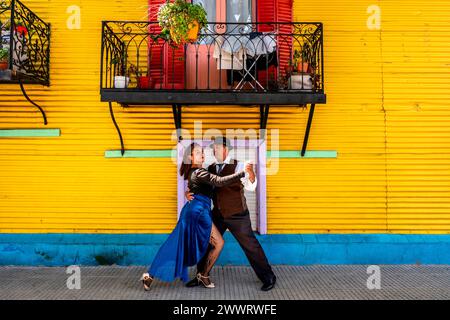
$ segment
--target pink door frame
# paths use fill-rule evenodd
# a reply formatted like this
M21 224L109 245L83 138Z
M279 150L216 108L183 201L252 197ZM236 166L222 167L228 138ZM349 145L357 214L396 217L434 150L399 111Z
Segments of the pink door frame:
M257 220L257 229L260 234L267 234L267 219L266 196L266 162L267 148L266 141L262 139L254 140L240 140L232 139L231 143L233 147L246 147L257 148L257 186L256 193L257 191L257 207L258 211ZM177 219L178 219L182 208L186 202L185 193L185 187L187 182L177 173ZM177 144L177 168L179 168L182 162L184 150L190 143L195 142L199 144L203 147L209 146L212 142L211 140L183 140Z

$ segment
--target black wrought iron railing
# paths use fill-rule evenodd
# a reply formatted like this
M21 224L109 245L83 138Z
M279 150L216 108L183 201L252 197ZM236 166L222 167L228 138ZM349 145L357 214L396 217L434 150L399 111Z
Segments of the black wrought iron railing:
M196 41L179 45L170 42L167 36L163 34L157 22L122 21L102 21L101 70L100 88L108 90L133 91L165 91L202 92L206 91L238 93L242 92L265 93L277 92L324 93L323 42L323 27L321 23L283 22L229 23L209 23L205 29L200 32Z
M24 83L36 83L48 86L50 81L49 77L50 45L50 24L45 22L20 1L16 0L0 0L0 26L1 32L0 55L0 82L18 82L19 80Z

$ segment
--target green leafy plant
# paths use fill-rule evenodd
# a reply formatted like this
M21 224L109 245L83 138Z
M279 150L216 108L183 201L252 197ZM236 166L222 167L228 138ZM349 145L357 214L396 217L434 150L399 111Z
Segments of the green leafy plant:
M189 32L197 23L200 32L207 24L207 14L202 5L189 3L183 0L176 0L172 3L168 2L161 6L158 12L158 20L159 24L163 29L163 33L167 35L168 31L172 41L177 44L187 41L189 38Z
M121 57L117 56L115 56L110 60L111 65L116 66L115 75L121 76L125 76L127 72L126 68L125 57L126 56Z
M9 49L5 48L0 48L0 61L3 62L8 61L9 55Z
M295 49L293 55L293 67L296 68L297 68L297 66L299 62L299 61L302 57L302 52L300 51L301 50Z
M0 48L0 70L4 70L8 69L8 67L9 49L5 48Z
M297 49L294 50L293 57L292 61L290 61L290 65L292 66L292 72L309 72L311 68L313 59L313 51L311 47L308 43L305 42L302 47L301 50Z

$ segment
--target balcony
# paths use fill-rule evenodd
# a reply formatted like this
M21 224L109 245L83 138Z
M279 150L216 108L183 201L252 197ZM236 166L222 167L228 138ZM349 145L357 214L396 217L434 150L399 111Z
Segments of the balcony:
M322 24L318 23L209 23L206 30L201 32L196 42L177 46L170 44L161 33L157 22L104 21L102 31L101 76L101 101L114 101L126 104L226 104L250 105L255 104L292 104L325 103L323 72ZM296 52L299 57L296 65L302 65L293 72L292 67Z
M43 117L45 125L48 123L44 112L41 107L31 100L25 91L24 84L38 84L46 86L50 85L49 75L50 45L50 24L46 23L21 2L17 0L0 0L0 28L1 32L0 51L0 84L19 84L23 94L28 101L39 109Z
M118 125L115 120L111 103L116 102L125 107L145 105L172 105L176 129L181 128L181 110L183 105L260 105L260 129L265 129L270 105L311 105L305 142L309 131L315 104L326 104L326 96L324 92L323 27L321 23L285 22L225 23L209 23L205 29L201 31L196 41L177 45L171 42L169 36L162 32L157 22L123 21L102 21L102 30L100 86L101 101L108 102L110 106L111 117L119 133L123 152L124 146Z
M1 61L4 63L4 67L0 68L0 83L17 83L19 82L35 84L49 85L49 68L50 46L50 25L42 20L20 1L16 0L7 1L0 0L0 21L1 33L0 54L3 53Z

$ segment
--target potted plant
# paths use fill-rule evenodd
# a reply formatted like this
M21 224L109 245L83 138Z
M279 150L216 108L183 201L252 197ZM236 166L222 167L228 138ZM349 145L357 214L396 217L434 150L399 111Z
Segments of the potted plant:
M296 72L291 72L293 73L287 75L287 77L288 89L301 90L312 91L313 89L313 77L312 75L308 73Z
M163 28L163 32L169 31L171 40L176 44L180 44L187 41L192 42L196 41L198 36L199 31L203 29L207 24L207 14L202 5L189 3L183 0L176 0L173 2L167 2L161 6L158 12L158 19L159 25Z
M288 88L291 89L312 90L314 86L313 82L314 78L314 69L311 63L314 57L313 55L313 51L309 43L305 42L302 47L301 50L297 49L294 50L293 56L291 61L289 61L289 67L286 72L288 79Z
M115 68L114 84L114 88L127 88L130 81L130 79L127 73L126 67L125 56L121 59L117 56L112 59L111 60L111 65L117 66Z
M289 64L285 70L285 76L288 89L312 91L313 87L313 78L311 74L305 72L299 71L298 63L293 62L289 60ZM301 71L301 66L300 69Z
M131 64L129 68L129 74L135 74L136 79L137 83L137 87L140 89L152 89L154 86L154 82L150 75L150 71L148 67L146 74L145 75L141 72L138 69L134 64Z
M293 66L295 71L301 73L311 73L311 67L310 62L312 57L311 54L311 49L309 45L310 44L305 43L303 46L302 50L296 49L294 50L293 59Z
M2 47L4 48L0 48L0 70L4 70L8 69L9 51L9 50L10 49Z

